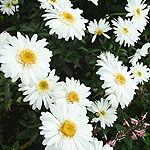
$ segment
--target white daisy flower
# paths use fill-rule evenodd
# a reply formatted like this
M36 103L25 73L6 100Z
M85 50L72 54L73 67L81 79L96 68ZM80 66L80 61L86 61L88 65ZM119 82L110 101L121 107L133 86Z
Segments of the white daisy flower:
M87 0L90 1L96 5L97 7L98 5L98 0Z
M91 108L87 109L90 111L96 114L96 118L94 118L93 117L92 122L96 122L96 123L100 121L100 126L105 129L106 126L111 127L113 126L114 120L115 122L117 118L116 113L117 115L116 108L112 108L108 102L109 101L107 101L103 99L100 100L102 101L98 101L94 103L92 103Z
M111 30L110 26L108 22L106 22L106 19L100 19L98 23L94 18L94 22L90 21L89 26L87 27L89 32L92 34L94 34L93 38L92 39L92 44L94 42L98 34L99 35L103 35L107 38L109 39L110 37L106 34L104 33L106 32L110 30Z
M47 76L48 72L50 72L49 65L51 55L52 57L52 52L50 51L46 48L45 47L48 43L47 44L46 39L38 40L37 42L37 37L39 37L35 34L32 36L31 41L28 37L28 36L25 37L18 32L17 34L17 38L15 37L13 37L9 39L9 44L11 45L7 45L3 46L3 49L1 49L0 54L0 63L2 63L1 67L0 69L5 73L5 77L11 77L13 82L14 82L19 78L21 78L21 82L22 80L23 84L28 85L33 82L37 82L38 80L43 78L43 77Z
M86 113L86 107L90 107L92 102L91 103L87 97L92 93L88 90L90 90L90 87L86 87L84 84L80 84L80 81L78 80L74 80L73 76L71 79L67 78L66 77L66 82L64 83L62 83L62 87L64 87L64 89L59 91L57 95L61 97L57 98L57 101L55 102L70 104L74 104L72 103L77 102L77 106L78 105L81 112Z
M1 49L4 45L9 43L8 40L11 36L10 34L5 31L1 33L0 34L0 51Z
M85 23L87 23L87 20L82 17L81 15L83 11L78 8L76 9L74 9L66 5L60 5L52 9L48 10L46 10L46 14L42 15L44 18L45 16L44 20L48 20L45 25L48 26L49 26L50 30L49 34L52 35L54 33L56 33L57 34L59 39L64 38L67 42L71 36L71 39L74 40L74 36L75 37L80 40L82 40L82 36L86 35L85 34Z
M115 99L115 95L117 96L116 100L120 100L117 102L120 103L121 107L123 108L129 104L133 98L133 97L135 93L135 89L138 89L136 82L133 75L131 75L131 71L127 71L128 69L128 68L122 65L118 61L118 63L114 61L114 62L113 66L108 59L108 64L107 61L107 56L105 61L105 63L96 73L100 75L100 79L103 80L104 80L104 85L103 83L102 88L106 89L110 88L110 91L107 92L114 95L112 95ZM102 59L102 63L101 62L101 60L99 60L98 63L101 64L104 62L103 61ZM114 55L113 57L112 61L114 59ZM109 59L111 60L110 57ZM106 95L108 95L107 93ZM117 104L116 102L115 104Z
M72 5L70 1L71 0L38 0L41 4L41 8L44 9L51 9L52 7L53 6L61 4L65 5L69 5L67 6L72 7Z
M28 102L29 100L29 105L32 105L32 109L34 109L38 108L40 110L42 106L43 101L44 103L44 105L47 110L54 101L55 101L54 96L55 98L55 91L59 90L59 86L58 86L57 82L59 79L59 77L55 75L55 70L53 69L50 73L48 77L44 78L36 83L30 84L32 85L28 85L20 84L19 87L21 87L17 90L22 91L24 91L23 95L27 95L26 96L23 100L24 102Z
M145 0L144 1L142 0L128 0L128 3L126 7L125 8L129 13L128 12L127 17L132 17L132 21L134 25L135 28L141 32L143 32L143 29L144 31L146 25L147 25L149 17L148 16L149 9L145 7L147 7L147 4L144 4Z
M103 145L103 141L99 141L95 138L93 138L93 142L92 140L90 150L113 150L113 147L109 147L111 146L107 144Z
M140 59L141 59L141 56L145 57L148 53L148 49L150 48L150 43L147 43L143 45L141 49L137 49L135 54L132 56L128 58L132 58L131 59L129 62L133 64L133 65L137 63L136 62Z
M136 81L137 81L137 85L139 83L144 84L144 82L148 82L150 77L150 69L146 67L148 66L144 65L142 64L144 63L139 63L139 62L136 64L132 67L131 66L131 70L134 76Z
M19 5L13 6L12 1L13 0L2 0L1 2L2 4L0 6L0 10L3 14L14 15L14 12L17 11L18 11Z
M129 20L124 20L120 17L119 16L118 20L112 20L113 25L117 27L112 28L115 30L114 33L116 35L116 39L115 41L120 43L121 46L124 42L124 46L128 45L129 48L130 45L134 46L135 42L137 42L140 38L139 39L140 34L134 27L132 22L128 19Z
M59 150L83 150L85 146L90 146L90 141L92 141L92 125L88 124L89 119L88 118L88 117L84 115L80 115L80 113L77 106L74 104L72 105L58 104L56 105L51 106L51 110L52 114L49 112L42 112L41 115L40 119L42 122L42 126L39 128L43 131L40 132L41 135L44 135L45 138L43 142L43 145L47 145L46 146L45 150L48 150L52 148Z

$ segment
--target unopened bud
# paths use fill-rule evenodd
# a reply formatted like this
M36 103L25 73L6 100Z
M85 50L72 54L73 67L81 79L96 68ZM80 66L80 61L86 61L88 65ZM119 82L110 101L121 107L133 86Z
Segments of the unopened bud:
M17 0L13 0L11 1L13 5L16 5L20 2Z

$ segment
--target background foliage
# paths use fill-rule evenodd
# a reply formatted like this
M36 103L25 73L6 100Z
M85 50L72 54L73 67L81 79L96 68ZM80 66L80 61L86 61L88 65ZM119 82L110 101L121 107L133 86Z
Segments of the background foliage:
M56 69L56 73L63 81L67 76L78 79L87 86L91 86L92 95L88 98L92 101L100 99L103 95L103 89L101 88L102 82L96 74L98 68L95 66L98 54L99 56L102 51L109 51L118 56L120 60L124 62L125 65L130 66L127 58L135 53L135 49L131 47L129 48L121 46L115 42L114 34L110 30L111 40L107 39L101 36L92 44L91 41L92 36L86 30L86 35L81 42L75 38L74 42L70 40L66 42L64 39L59 40L56 35L49 36L49 30L46 26L41 16L44 11L38 7L41 5L35 0L19 0L19 12L16 12L14 16L9 16L0 14L0 32L7 31L12 35L16 35L16 32L19 31L23 34L27 34L30 38L33 34L37 33L40 39L45 37L50 44L46 47L53 51L53 55L51 63L51 69ZM0 150L41 150L45 148L42 145L43 137L39 135L39 130L40 122L39 117L41 111L38 110L33 111L27 103L22 102L23 97L21 92L18 92L18 88L17 86L20 81L12 84L11 79L6 79L1 71L0 74ZM149 82L141 86L129 107L122 109L118 108L118 118L113 128L107 128L104 130L99 127L97 129L93 134L100 140L106 141L102 138L105 132L110 140L113 139L117 131L127 128L122 125L125 119L128 120L132 117L140 118L141 115L143 115L150 110L150 86ZM86 0L71 0L75 8L79 8L83 10L82 16L87 19L92 21L95 19L105 18L109 14L108 20L110 21L114 18L118 17L117 13L126 13L124 8L127 3L127 0L99 0L99 5L97 6ZM146 136L135 141L132 140L130 136L126 137L121 143L117 143L115 150L150 150L150 129L146 129ZM142 45L150 41L150 24L148 24L145 30L140 37L142 39L136 44L135 48L141 48ZM141 60L150 67L150 54L145 58ZM90 120L93 116L89 112ZM147 123L150 123L150 120L147 119ZM42 111L46 111L43 107ZM150 118L150 114L146 117ZM150 4L147 0L147 4Z

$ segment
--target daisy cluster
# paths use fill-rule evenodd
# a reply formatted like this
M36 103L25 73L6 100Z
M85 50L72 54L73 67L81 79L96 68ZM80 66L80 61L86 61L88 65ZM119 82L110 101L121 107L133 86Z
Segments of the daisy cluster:
M23 36L19 31L15 37L6 32L2 32L0 35L0 61L1 65L0 69L4 74L6 78L11 78L13 82L20 82L18 91L22 91L24 96L23 102L29 102L33 110L37 109L41 110L43 106L49 111L46 112L42 112L40 119L42 123L40 134L44 136L43 145L46 145L45 150L82 150L86 149L93 150L112 150L113 147L100 141L92 137L93 126L89 122L87 111L92 112L93 116L91 122L99 123L100 128L112 127L117 118L117 107L120 105L122 109L128 106L133 99L139 84L143 84L149 80L150 76L150 69L138 60L147 55L150 47L150 43L144 44L141 49L137 49L135 54L130 57L131 68L126 66L115 55L109 52L105 52L98 56L97 65L99 68L96 74L100 75L100 80L104 81L102 88L105 89L105 94L103 98L94 102L89 100L90 92L91 88L72 77L70 78L66 77L64 81L60 81L60 77L55 74L56 70L55 69L51 70L50 62L53 55L51 50L45 47L49 44L45 38L39 40L37 34L34 34L30 39L27 35ZM113 29L116 37L116 41L121 45L134 46L136 42L140 39L139 37L144 30L148 22L148 13L149 9L143 0L128 0L125 10L128 12L125 20L119 16L118 19L112 20L113 28L106 19L101 19L97 22L95 18L93 22L91 20L87 27L89 33L93 34L92 43L95 41L97 36L103 36L109 39L111 37L105 33ZM89 21L80 15L84 12L78 8L74 9L72 3L68 0L38 0L41 4L40 8L45 10L42 16L46 22L46 26L50 28L49 35L57 34L59 39L64 38L67 42L71 37L71 40L77 39L80 40L85 36L86 24ZM1 0L0 11L4 14L13 15L15 11L18 11L18 1L10 0ZM88 0L93 2L96 5L98 5L98 0Z

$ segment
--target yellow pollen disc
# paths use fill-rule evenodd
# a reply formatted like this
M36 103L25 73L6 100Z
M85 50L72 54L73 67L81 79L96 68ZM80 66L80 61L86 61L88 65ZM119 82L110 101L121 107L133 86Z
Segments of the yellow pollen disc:
M49 85L47 81L45 80L43 80L39 82L38 87L41 91L45 91L49 89Z
M62 134L63 136L71 138L72 137L75 135L77 129L76 128L75 122L74 124L72 121L66 120L61 124L61 126L59 130Z
M75 19L73 15L71 13L67 12L63 12L61 15L63 18L63 22L64 20L67 24L67 21L69 23L73 23Z
M100 35L104 32L100 29L97 29L96 32L97 35Z
M56 3L56 0L50 0L51 2Z
M127 28L123 27L123 32L124 34L128 34L129 32L129 30Z
M7 2L9 3L6 3L6 7L9 8L11 8L12 5L11 2Z
M140 77L142 76L142 73L139 71L138 70L136 74Z
M22 50L19 55L19 57L20 63L21 63L25 66L30 66L36 63L37 59L36 55L35 54L32 50L27 48L27 49Z
M117 83L122 85L126 83L126 79L125 78L122 74L118 73L116 76L116 79L115 80Z
M74 103L75 102L79 102L79 97L77 93L73 91L70 91L67 96L69 102Z
M141 14L141 11L139 7L138 9L137 7L136 12L138 16L139 18Z
M106 118L106 112L102 110L99 112L99 114L100 116Z

